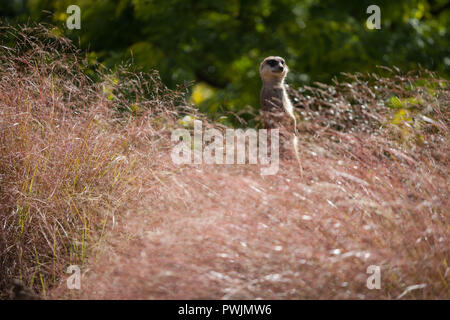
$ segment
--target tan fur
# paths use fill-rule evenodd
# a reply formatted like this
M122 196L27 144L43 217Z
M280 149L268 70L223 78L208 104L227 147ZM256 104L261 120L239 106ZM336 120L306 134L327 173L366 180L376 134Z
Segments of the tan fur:
M264 128L281 128L280 133L283 138L283 131L287 130L287 136L292 143L294 149L294 153L299 165L300 175L303 176L303 172L298 145L298 136L297 125L293 106L287 94L284 81L289 70L283 58L278 56L269 56L262 61L260 65L260 74L262 81L262 88L260 94L261 116Z
M296 129L296 121L292 104L287 94L284 81L289 70L283 58L278 56L269 56L262 61L260 65L260 74L262 81L262 88L260 94L260 102L263 121L263 126L269 128L284 126L283 125L286 121L291 123L288 127L294 126Z

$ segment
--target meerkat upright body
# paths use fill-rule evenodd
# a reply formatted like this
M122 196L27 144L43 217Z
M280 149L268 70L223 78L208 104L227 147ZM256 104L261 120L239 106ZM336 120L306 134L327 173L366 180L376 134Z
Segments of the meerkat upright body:
M262 61L260 65L260 73L262 81L262 88L260 94L260 100L263 124L263 126L267 128L284 127L287 125L296 127L296 119L295 119L293 106L287 94L284 81L289 70L283 58L276 56L269 56Z
M269 56L262 61L260 65L260 73L262 81L262 88L260 94L261 113L263 125L266 129L275 128L280 128L281 142L281 148L287 150L287 145L291 144L300 169L300 175L303 176L303 168L301 163L299 150L298 146L297 125L293 106L287 94L284 81L289 70L283 58L278 56Z

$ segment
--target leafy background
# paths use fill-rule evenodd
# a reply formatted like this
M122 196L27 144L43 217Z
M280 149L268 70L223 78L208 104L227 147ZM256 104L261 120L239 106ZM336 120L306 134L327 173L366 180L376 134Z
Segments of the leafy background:
M259 62L267 55L279 55L285 57L292 71L288 78L288 83L295 87L317 81L328 83L335 77L339 78L342 72L374 72L377 65L396 66L405 71L422 67L436 71L443 77L448 78L450 71L450 50L448 28L450 21L449 2L444 0L406 0L398 1L348 0L344 1L328 0L258 0L254 1L234 0L173 0L163 1L141 0L62 0L58 1L40 0L0 0L0 16L11 22L23 23L29 21L50 22L58 27L55 33L67 35L83 48L89 50L89 60L94 64L98 62L113 70L120 64L133 62L134 66L145 71L158 70L164 83L171 89L179 85L188 85L191 101L212 117L228 123L233 123L234 115L239 115L247 120L251 120L259 104L258 100L260 83L258 71ZM65 10L72 4L79 5L82 15L81 30L68 30L65 24L68 15ZM381 30L370 30L364 24L369 16L365 11L370 4L377 4L381 9Z

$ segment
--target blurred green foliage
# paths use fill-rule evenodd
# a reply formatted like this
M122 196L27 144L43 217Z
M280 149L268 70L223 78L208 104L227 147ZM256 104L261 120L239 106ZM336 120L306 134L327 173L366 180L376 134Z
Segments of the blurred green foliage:
M231 123L235 113L248 121L259 104L259 62L268 55L279 55L285 57L291 70L287 81L294 87L315 81L328 82L342 72L373 72L377 65L397 66L403 70L417 69L419 65L439 72L441 76L448 77L450 73L450 50L448 30L450 23L449 1L443 0L401 0L397 1L379 0L303 0L257 0L253 1L237 0L63 0L0 0L0 15L14 21L28 20L50 22L57 25L83 48L89 49L91 59L97 60L112 68L123 61L132 61L140 68L146 71L157 69L166 85L170 87L195 81L198 85L193 88L193 101L204 111L223 120L229 111ZM73 4L79 5L82 13L81 30L67 30L65 23L67 17L66 8ZM366 12L367 6L377 4L381 9L381 30L368 30L365 22L370 15Z

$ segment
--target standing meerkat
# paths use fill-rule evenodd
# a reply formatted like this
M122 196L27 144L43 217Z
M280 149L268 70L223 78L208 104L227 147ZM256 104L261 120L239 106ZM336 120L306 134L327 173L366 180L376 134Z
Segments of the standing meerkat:
M263 128L281 128L280 134L292 137L292 144L294 148L294 152L299 165L300 175L303 176L303 171L298 148L297 124L293 106L288 96L284 81L289 70L284 59L278 56L269 56L262 61L260 65L260 74L262 81L262 88L260 94L260 100ZM286 128L288 132L283 132Z
M262 81L262 88L260 94L260 102L262 115L263 125L266 128L273 128L282 126L286 126L292 128L296 131L296 119L294 115L294 108L287 94L284 81L289 70L283 58L278 56L269 56L262 61L260 65L260 74Z

